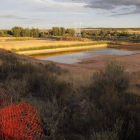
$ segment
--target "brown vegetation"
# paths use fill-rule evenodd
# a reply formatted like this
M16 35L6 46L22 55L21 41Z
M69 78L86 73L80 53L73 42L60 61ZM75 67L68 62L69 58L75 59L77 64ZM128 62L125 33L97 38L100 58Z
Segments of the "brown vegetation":
M60 140L64 139L71 140L108 140L112 139L121 140L127 139L128 140L139 140L140 136L139 132L140 128L139 124L140 122L140 100L140 96L127 91L130 87L130 82L128 73L126 73L125 68L116 62L112 62L107 65L105 71L96 72L91 78L91 82L85 81L88 79L83 79L83 83L87 83L82 85L78 84L75 84L73 80L71 82L62 80L62 76L70 74L67 70L64 70L58 66L54 64L36 63L31 64L30 62L10 52L0 52L0 58L1 62L0 67L0 86L1 86L11 92L15 102L25 101L29 103L37 109L41 118L41 122L46 136L48 136L53 140L57 139Z
M0 48L6 49L7 50L16 49L16 50L25 48L29 48L33 47L33 48L45 46L52 46L67 45L79 44L94 43L93 41L87 41L89 42L81 41L56 41L55 39L55 41L51 39L44 39L46 38L41 39L27 40L20 42L22 41L9 41L11 42L7 41L9 42L5 41L9 39L13 40L17 38L12 37L12 38L5 37L7 38L0 38L1 42L0 43Z

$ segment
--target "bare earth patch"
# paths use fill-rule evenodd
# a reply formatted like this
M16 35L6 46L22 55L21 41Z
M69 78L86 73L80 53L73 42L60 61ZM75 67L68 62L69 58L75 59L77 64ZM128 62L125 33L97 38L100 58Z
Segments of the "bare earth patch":
M139 84L140 82L140 54L134 54L134 55L116 56L117 55L113 56L105 55L83 59L83 61L79 63L73 64L67 65L69 64L60 64L58 65L62 67L70 70L73 74L77 75L81 75L82 78L83 76L83 80L86 76L86 79L89 79L95 71L104 70L107 63L111 61L116 61L121 64L125 66L126 67L126 71L130 76L132 84Z

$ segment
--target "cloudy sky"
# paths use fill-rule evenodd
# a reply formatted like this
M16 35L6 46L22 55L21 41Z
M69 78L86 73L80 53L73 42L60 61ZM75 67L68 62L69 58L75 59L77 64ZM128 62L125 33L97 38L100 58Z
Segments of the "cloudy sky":
M136 27L140 27L140 0L0 0L0 29L9 29L13 27L13 26L32 27L37 27L41 29L46 29L51 28L55 26L60 26L68 28L74 27L74 23L77 22L82 22L82 27Z

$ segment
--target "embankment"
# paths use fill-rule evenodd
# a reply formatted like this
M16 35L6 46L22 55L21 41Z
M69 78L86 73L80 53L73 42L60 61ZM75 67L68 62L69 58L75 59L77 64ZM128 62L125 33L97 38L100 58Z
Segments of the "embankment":
M100 45L94 44L96 45L82 46L66 47L62 48L64 47L58 48L49 49L35 50L22 51L16 52L19 54L31 55L44 54L56 53L60 52L73 51L79 50L83 50L86 49L84 50L95 48L106 48L107 46L107 44L98 44Z

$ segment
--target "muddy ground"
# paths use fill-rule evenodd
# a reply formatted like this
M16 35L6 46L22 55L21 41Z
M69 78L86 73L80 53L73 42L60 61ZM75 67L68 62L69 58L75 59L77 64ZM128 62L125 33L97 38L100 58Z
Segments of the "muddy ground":
M64 68L68 69L74 74L79 74L81 73L83 77L86 77L90 75L92 76L92 75L95 71L104 70L107 63L111 62L112 61L116 61L120 64L126 67L126 71L129 75L131 79L132 84L140 84L140 53L136 53L138 54L128 55L121 56L117 55L118 56L110 55L105 55L83 59L83 61L82 62L68 65L69 64L60 64L58 65Z

